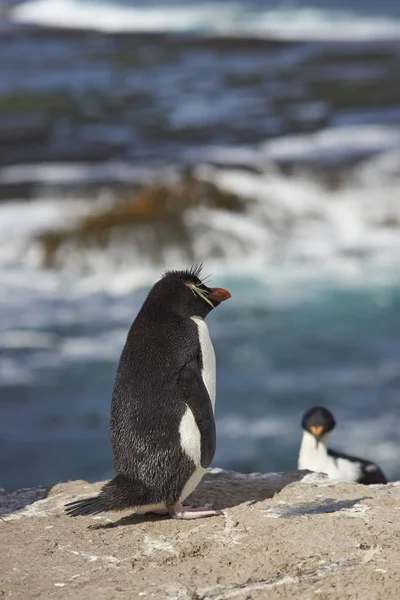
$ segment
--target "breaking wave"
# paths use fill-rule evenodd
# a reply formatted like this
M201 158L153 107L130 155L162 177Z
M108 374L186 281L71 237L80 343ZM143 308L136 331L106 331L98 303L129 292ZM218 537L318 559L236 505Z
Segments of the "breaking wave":
M400 19L371 14L358 13L345 7L339 8L333 4L331 8L322 8L316 3L311 2L306 6L287 5L271 7L255 2L207 2L199 6L197 3L171 4L166 3L154 4L150 7L139 3L100 2L77 0L33 0L19 5L12 11L11 16L16 22L37 24L42 26L81 29L95 29L105 32L168 32L221 35L232 35L290 40L387 40L400 37Z

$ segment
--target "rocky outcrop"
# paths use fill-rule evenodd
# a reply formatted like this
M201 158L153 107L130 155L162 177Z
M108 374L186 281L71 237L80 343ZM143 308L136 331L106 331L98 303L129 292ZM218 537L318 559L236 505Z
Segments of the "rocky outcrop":
M43 232L37 237L42 253L42 265L51 268L63 267L68 253L75 252L83 258L85 252L92 250L107 250L119 244L130 254L135 251L141 256L148 255L152 263L160 264L165 251L169 249L178 249L187 260L192 261L196 259L192 228L185 218L191 209L202 208L243 214L247 202L230 192L221 189L212 183L197 179L188 174L177 182L170 184L157 183L146 186L114 203L109 207L98 210L63 228Z
M397 598L400 585L398 558L400 550L400 483L372 486L346 483L336 484L327 481L323 475L300 472L244 475L213 469L190 498L192 504L208 503L223 510L222 516L196 521L179 521L153 516L136 516L128 512L73 519L64 516L63 507L66 502L96 492L101 485L78 481L42 488L0 493L1 522L0 597L17 599L38 598L115 600L144 597L195 600L308 598L335 599L359 598L364 600Z

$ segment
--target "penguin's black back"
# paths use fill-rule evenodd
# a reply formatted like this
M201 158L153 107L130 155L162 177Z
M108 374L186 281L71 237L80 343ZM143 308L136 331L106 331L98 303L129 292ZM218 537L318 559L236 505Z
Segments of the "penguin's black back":
M134 505L151 504L165 501L176 502L185 484L195 469L194 462L181 450L179 427L187 406L178 384L179 371L193 358L201 354L196 324L188 316L165 309L159 304L145 303L131 327L119 363L112 397L111 414L111 439L116 473L124 475L134 483L140 481L140 486L132 485L132 493L136 490L143 497L135 498Z
M359 464L360 470L360 474L356 482L366 485L377 484L381 483L386 484L388 481L383 472L376 463L358 457L338 452L332 449L327 449L328 455L335 459L335 461L342 459Z

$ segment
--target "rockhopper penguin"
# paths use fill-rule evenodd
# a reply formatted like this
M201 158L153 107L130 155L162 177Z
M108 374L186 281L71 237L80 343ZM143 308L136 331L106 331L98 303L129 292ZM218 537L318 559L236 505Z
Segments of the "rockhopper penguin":
M216 372L214 349L204 319L211 310L230 297L230 293L222 288L209 288L200 280L201 266L184 271L168 271L152 288L131 327L119 362L113 392L111 410L111 439L114 462L115 477L103 487L99 495L66 504L66 511L71 516L95 514L103 511L133 508L139 513L156 512L176 518L191 519L219 514L211 509L183 507L181 503L197 486L214 457L216 438L214 415Z
M363 459L337 452L326 447L326 441L330 432L334 429L336 422L330 411L324 407L314 407L305 413L302 420L303 434L298 460L298 468L326 473L331 480L356 482L367 485L372 484L387 483L387 479L381 470L375 463Z

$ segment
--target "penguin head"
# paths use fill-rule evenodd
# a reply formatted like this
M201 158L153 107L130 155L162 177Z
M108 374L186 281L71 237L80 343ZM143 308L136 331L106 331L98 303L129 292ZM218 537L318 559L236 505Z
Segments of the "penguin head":
M324 441L332 430L333 430L336 424L335 420L331 412L324 407L317 406L308 410L303 416L302 423L303 430L311 434L315 438L317 446L320 441Z
M230 298L231 294L226 290L222 288L210 288L200 279L202 267L201 265L185 270L179 271L173 270L165 272L164 276L154 285L148 297L153 299L157 298L159 303L163 304L165 308L189 317L198 316L204 319L210 311L224 301Z

